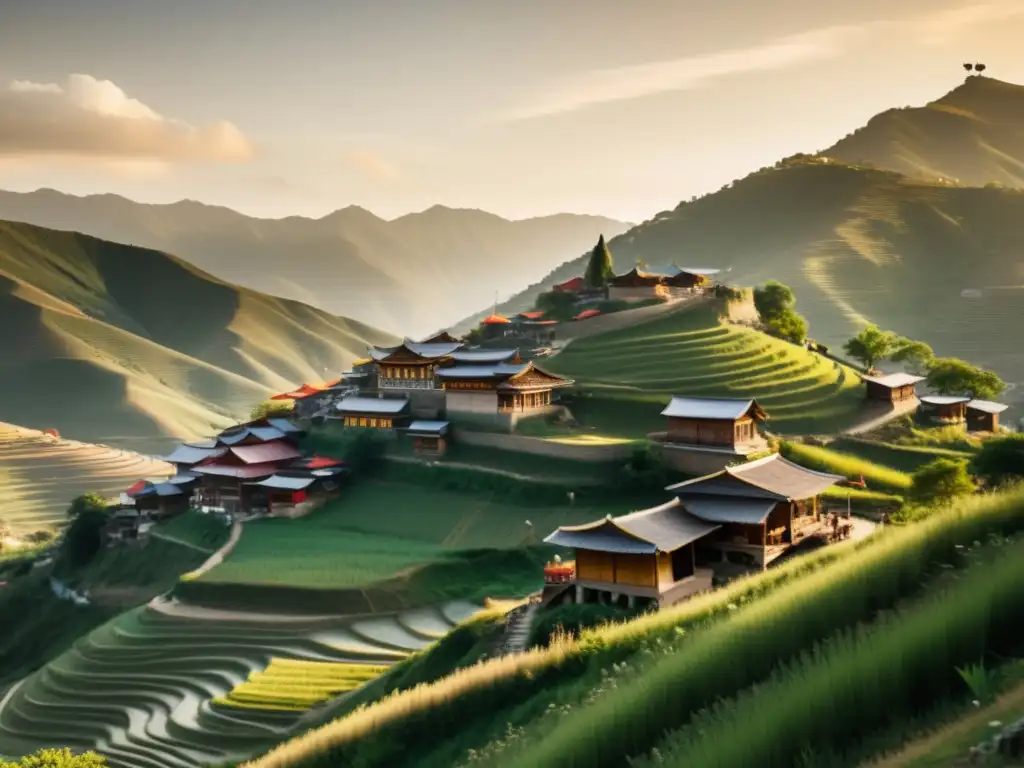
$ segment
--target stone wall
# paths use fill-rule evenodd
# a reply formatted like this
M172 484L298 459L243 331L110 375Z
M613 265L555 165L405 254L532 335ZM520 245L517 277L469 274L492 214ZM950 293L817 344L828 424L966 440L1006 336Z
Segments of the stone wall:
M702 476L720 471L733 462L743 458L734 454L699 450L671 444L655 444L665 463L672 468L684 473L696 476Z
M527 453L564 459L597 463L625 460L632 454L633 446L629 444L591 445L554 442L538 438L509 434L486 433L456 430L454 439L460 443Z

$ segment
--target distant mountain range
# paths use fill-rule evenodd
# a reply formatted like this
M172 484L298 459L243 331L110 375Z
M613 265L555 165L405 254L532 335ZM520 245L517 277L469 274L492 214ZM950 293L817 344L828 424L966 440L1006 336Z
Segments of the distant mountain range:
M0 218L63 230L78 231L113 242L131 244L172 253L222 279L269 294L294 299L401 334L423 336L474 311L496 292L506 296L521 288L572 253L578 253L595 242L602 232L607 238L626 230L627 224L602 217L564 214L514 221L481 211L435 207L387 221L359 207L347 207L317 220L295 216L281 219L257 219L226 208L188 201L165 205L141 204L115 195L73 196L45 188L31 193L0 192Z
M618 272L624 272L640 261L729 269L724 278L740 286L776 279L791 285L817 339L837 347L867 321L931 343L939 354L959 356L994 369L1013 385L1024 382L1024 352L1018 333L1024 312L1024 191L989 184L1001 171L1003 182L1013 182L1015 169L1024 168L1024 88L981 77L975 77L926 108L885 113L825 153L795 157L754 173L715 192L662 213L609 241ZM508 314L531 307L538 292L583 272L586 254L563 264L527 290L498 307ZM481 316L479 312L454 327L461 331ZM1021 398L1024 388L1006 393L1009 401ZM960 178L960 184L939 180L937 176Z
M367 325L294 301L277 298L217 279L182 260L162 252L108 242L80 234L0 221L0 417L0 421L41 429L56 428L66 437L145 450L165 448L168 436L195 437L234 423L268 395L305 382L335 377L372 344L390 344L396 337Z

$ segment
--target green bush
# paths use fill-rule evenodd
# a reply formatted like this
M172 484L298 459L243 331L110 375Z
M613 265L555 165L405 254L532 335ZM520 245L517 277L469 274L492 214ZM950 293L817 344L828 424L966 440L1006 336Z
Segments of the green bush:
M643 609L626 609L600 604L570 604L545 610L537 614L531 629L529 640L529 646L547 646L552 635L560 630L578 637L583 629L595 628L608 623L626 621L635 617L642 613Z
M1024 479L1024 434L1018 433L986 441L979 452L974 456L970 464L970 471L988 485L992 486Z
M104 768L107 764L106 759L95 752L87 752L79 754L73 754L69 748L61 749L42 749L32 755L24 757L18 762L7 762L0 758L0 768Z

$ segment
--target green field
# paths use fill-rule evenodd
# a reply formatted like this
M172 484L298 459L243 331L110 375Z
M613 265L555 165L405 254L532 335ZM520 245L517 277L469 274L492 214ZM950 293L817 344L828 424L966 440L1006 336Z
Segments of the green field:
M858 480L863 475L868 489L901 495L911 487L911 475L868 460L855 455L844 453L828 448L797 443L783 442L780 447L780 451L784 457L807 468L841 475L850 480Z
M972 452L949 449L935 446L902 445L849 437L845 437L829 442L829 449L848 455L853 456L907 473L912 473L922 466L938 458L947 458L955 460L969 460L972 456Z
M339 499L301 520L271 519L248 523L237 547L225 562L202 577L203 582L263 583L316 588L341 588L363 586L456 551L489 548L511 549L539 541L560 525L580 524L608 514L622 514L632 509L627 501L569 503L567 499L556 505L513 504L487 494L437 490L391 480L370 479L353 483Z
M567 404L583 426L599 434L637 438L665 428L665 419L659 415L672 395L755 398L770 415L766 429L783 434L830 433L858 422L865 394L854 370L799 347L743 326L719 324L719 305L713 304L667 315L642 324L574 341L562 352L545 363L547 369L575 380L582 391Z
M241 759L288 736L299 724L303 708L242 707L214 703L250 680L263 680L262 672L271 666L269 687L263 686L263 705L288 697L297 702L296 669L345 669L346 688L372 668L375 673L436 641L479 608L463 602L391 615L344 619L296 619L285 621L259 615L180 615L166 602L160 608L144 607L125 613L83 637L71 649L23 681L0 710L0 753L19 755L53 744L54 734L60 734L60 743L77 750L99 748L114 766L142 766L146 768L182 768ZM283 687L274 670L292 667L290 690Z

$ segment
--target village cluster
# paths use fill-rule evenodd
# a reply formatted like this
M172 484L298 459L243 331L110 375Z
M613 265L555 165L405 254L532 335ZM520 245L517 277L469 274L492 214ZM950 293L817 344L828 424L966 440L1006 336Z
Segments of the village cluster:
M669 605L712 587L712 578L765 568L811 534L822 532L827 514L821 493L849 478L804 468L771 451L761 428L769 416L755 400L676 396L664 408L666 431L650 434L667 464L694 478L668 487L671 500L654 508L555 530L544 541L576 552L573 561L548 567L546 602L607 602L631 607L640 604ZM519 349L470 344L443 331L419 342L407 339L392 347L370 347L368 356L335 381L303 386L272 398L292 405L294 417L306 423L332 422L344 429L369 429L412 442L416 454L439 457L462 425L482 423L511 433L518 419L564 411L558 392L574 383L521 358ZM165 460L176 468L174 476L158 482L141 481L126 491L112 521L112 539L136 537L151 521L191 507L235 519L264 515L298 517L336 496L349 470L340 459L304 455L299 443L304 430L287 418L269 417L231 428L207 440L180 444ZM916 387L923 377L897 373L863 377L868 401L880 401L902 410L921 408L943 423L966 423L969 429L995 433L1004 404L955 397L917 396ZM706 275L680 270L672 276L635 270L612 280L609 289L628 301L640 301L672 289L692 291L707 283ZM546 326L539 312L526 312L511 320L494 314L481 321L480 336L489 342ZM555 287L557 291L586 293L585 284L579 278Z

